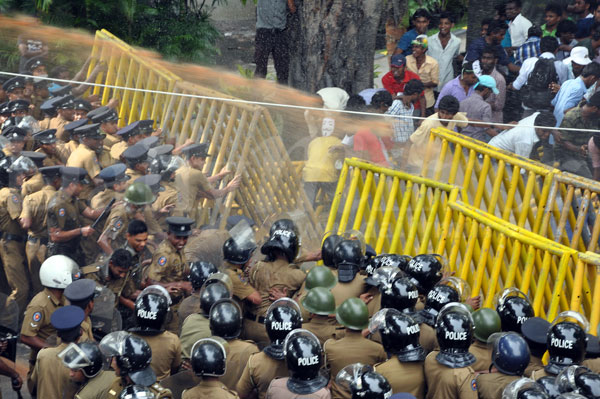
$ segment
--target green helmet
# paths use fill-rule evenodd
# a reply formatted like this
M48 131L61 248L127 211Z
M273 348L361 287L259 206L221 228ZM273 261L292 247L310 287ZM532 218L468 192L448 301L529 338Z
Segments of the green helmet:
M482 308L472 313L472 316L474 324L474 337L478 340L482 342L487 342L489 336L494 333L501 331L501 322L500 318L498 314L494 309L486 308Z
M368 326L369 318L367 306L360 298L349 298L340 305L336 310L336 318L339 323L347 328L354 330L362 330Z
M322 287L316 287L309 290L306 296L301 301L302 305L308 312L319 315L328 315L336 312L335 299L333 295L328 288Z
M133 182L127 189L125 193L125 200L131 204L140 206L150 204L154 202L155 198L149 186L142 182Z
M314 266L308 273L306 279L306 289L310 290L311 289L317 287L324 287L330 289L337 284L337 279L333 273L328 267L324 266Z

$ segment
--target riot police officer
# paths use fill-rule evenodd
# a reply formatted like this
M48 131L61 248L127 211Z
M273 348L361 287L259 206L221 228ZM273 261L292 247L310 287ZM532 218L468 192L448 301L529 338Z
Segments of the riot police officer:
M508 333L497 333L490 338L492 345L492 361L493 367L490 368L490 373L484 374L479 374L477 378L477 387L479 398L484 399L491 399L498 398L501 394L505 386L511 382L520 378L523 374L530 361L530 356L529 349L525 340L517 333L512 332Z
M316 335L322 345L329 339L333 338L338 339L344 336L344 327L338 327L329 320L335 320L329 316L335 314L336 305L335 298L329 289L322 287L315 287L307 291L309 292L306 295L301 301L303 308L309 312L309 320L301 326Z
M405 272L416 286L421 296L426 296L429 291L442 279L444 268L442 264L440 255L432 254L420 254L412 258L408 263Z
M80 341L94 341L94 338L92 330L92 322L90 318L90 315L94 307L94 299L96 292L96 284L92 279L79 279L68 285L64 291L64 296L69 300L70 304L81 308L84 312L85 316L84 320L81 324L82 335Z
M191 363L194 373L202 378L202 381L196 386L183 392L182 399L199 399L208 397L218 399L224 399L239 398L235 391L230 390L218 380L226 373L227 363L227 357L225 347L218 341L212 338L204 338L196 342L191 351Z
M75 399L90 399L98 397L102 397L108 393L109 387L116 378L114 371L110 370L103 370L103 357L101 352L97 343L93 342L82 342L78 343L71 343L58 355L62 362L70 371L70 375L71 381L78 385L79 389L75 395Z
M199 261L189 263L189 274L188 278L192 287L192 291L191 295L184 299L177 310L180 324L180 330L184 320L191 314L200 312L200 289L209 277L213 274L218 272L217 268L212 262Z
M388 308L381 310L374 315L369 325L369 330L372 334L379 332L383 346L390 357L387 361L375 365L374 369L388 380L394 392L407 392L419 399L423 399L425 392L425 379L423 369L423 364L426 355L425 351L419 343L419 335L420 331L419 324L407 314L403 314L397 310Z
M269 385L273 379L288 376L287 366L284 357L284 353L283 344L286 337L290 332L302 326L302 321L300 309L294 301L288 299L282 298L270 306L265 317L265 327L270 340L270 344L264 348L262 352L251 355L237 385L236 390L242 399L249 398L254 390L258 395L259 399L264 399Z
M574 365L576 366L570 366L562 370L555 379L555 382L560 393L565 393L572 392L583 395L587 398L597 398L600 391L600 375L591 372L587 367Z
M500 317L502 325L502 331L513 331L521 334L521 325L528 319L535 316L533 308L529 299L524 293L515 288L507 288L500 293L497 300L496 309Z
M487 343L489 337L493 334L501 331L501 322L497 313L494 309L486 308L482 308L473 312L472 316L474 324L474 331L473 335L475 339L468 350L476 357L476 362L471 367L477 371L488 371L491 363L491 351Z
M340 304L349 298L358 297L367 292L369 287L365 284L365 276L358 274L362 267L362 263L364 258L364 254L359 240L342 240L336 245L333 256L334 268L335 266L334 274L336 274L338 282L331 290L335 298L337 304Z
M352 395L352 399L384 399L392 397L393 388L385 376L377 372L372 371L370 367L357 363L346 367L335 377L338 384L345 386Z
M329 391L325 388L328 382L328 378L321 374L320 370L324 362L323 357L323 351L318 340L313 334L306 330L301 329L297 329L288 334L284 342L283 351L289 373L289 377L281 378L275 378L270 384L267 390L267 397L275 399L289 399L297 397L300 395L310 395L311 398L331 398Z
M253 288L249 283L245 275L244 269L247 267L256 248L255 241L251 238L252 230L248 227L250 235L245 237L232 237L226 240L223 246L223 256L224 260L223 264L225 271L230 277L233 283L233 296L236 300L242 309L244 309L244 301L248 302L254 305L259 305L262 299L260 293Z

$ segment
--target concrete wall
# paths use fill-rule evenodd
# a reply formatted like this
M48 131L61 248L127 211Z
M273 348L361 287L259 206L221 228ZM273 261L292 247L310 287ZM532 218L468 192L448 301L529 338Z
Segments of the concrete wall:
M218 21L255 20L256 16L256 8L253 0L247 0L245 7L240 0L228 0L226 5L216 6L211 16L212 20Z

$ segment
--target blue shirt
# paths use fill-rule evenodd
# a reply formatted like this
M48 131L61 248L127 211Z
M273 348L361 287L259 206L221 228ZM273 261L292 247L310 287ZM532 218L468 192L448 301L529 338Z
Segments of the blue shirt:
M515 64L520 66L527 59L533 57L538 57L540 54L540 38L535 36L527 39L525 43L518 48L515 54Z
M482 53L487 44L484 37L481 37L472 42L472 43L468 48L465 58L468 62L473 62L480 59ZM496 54L498 58L498 64L507 66L510 62L506 52L503 47L499 45L495 45L494 47Z
M590 18L584 18L577 21L577 29L575 37L577 39L582 39L590 36L591 32L591 28L594 22L594 18L592 17L588 17Z
M554 106L554 115L557 121L556 127L559 127L565 115L565 111L576 106L581 101L588 90L581 78L576 78L574 79L570 79L563 83L558 93L552 101L552 105Z
M412 46L411 44L413 40L415 40L418 35L417 31L413 28L405 33L400 39L398 42L397 47L398 48L403 50L403 55L408 55L412 54Z

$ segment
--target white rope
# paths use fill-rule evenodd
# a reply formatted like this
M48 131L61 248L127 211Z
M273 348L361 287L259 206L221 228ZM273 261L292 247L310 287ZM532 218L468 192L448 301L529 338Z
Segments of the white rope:
M90 83L83 81L36 76L35 79L69 84L93 86L112 89L125 90L164 95L220 101L234 103L248 104L269 107L273 107L306 110L324 112L334 112L344 114L359 115L373 117L410 119L417 120L424 120L428 118L422 117L374 113L355 111L326 109L314 107L297 105L265 102L209 96L195 94L177 93L158 90L136 88L98 83ZM594 129L585 129L528 125L519 125L517 127L538 128L548 130L557 130L598 133L600 130ZM503 123L469 121L469 125L480 125L504 127L510 129L517 126ZM22 77L28 79L32 79L32 75L0 71L0 75L5 75L15 77ZM451 119L444 119L438 118L439 121L450 122L461 122Z

